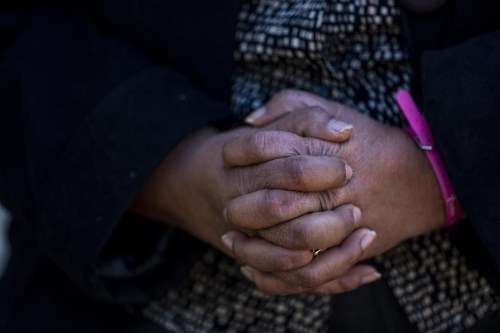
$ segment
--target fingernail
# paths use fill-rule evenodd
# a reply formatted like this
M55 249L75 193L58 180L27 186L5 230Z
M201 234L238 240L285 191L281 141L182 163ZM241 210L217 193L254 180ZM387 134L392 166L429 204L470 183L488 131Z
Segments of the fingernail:
M367 231L361 241L361 243L360 245L363 251L364 252L372 243L376 237L376 232L372 230L368 230L370 231Z
M374 272L362 278L362 284L367 284L375 281L381 278L382 275L378 272Z
M346 177L346 181L348 181L352 178L353 174L353 171L351 167L347 164L345 164L345 171Z
M234 242L232 238L229 234L225 233L221 238L222 243L232 252L233 250L233 244Z
M228 222L227 217L227 208L224 208L223 213L223 218L225 222Z
M335 119L331 119L327 124L328 128L329 128L334 131L340 133L342 133L353 128L353 126L344 122Z
M241 272L248 280L253 281L253 276L251 270L248 266L242 266L240 269Z
M258 119L265 115L266 111L266 110L265 106L263 106L259 108L250 113L244 120L247 124L251 124L252 125L256 123Z
M358 222L360 220L361 216L361 212L360 208L359 208L355 206L354 206L352 211L355 222Z

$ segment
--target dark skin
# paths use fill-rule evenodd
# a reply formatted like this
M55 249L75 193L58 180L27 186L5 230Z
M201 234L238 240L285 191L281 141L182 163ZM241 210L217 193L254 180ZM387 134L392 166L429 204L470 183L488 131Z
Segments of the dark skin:
M294 115L286 116L261 129L243 128L221 133L209 128L202 129L183 140L165 159L139 194L132 208L137 213L184 230L215 247L233 255L222 242L227 244L228 238L221 240L221 236L230 228L243 231L242 235L249 235L269 224L269 218L273 215L275 225L286 221L295 221L294 216L302 220L304 212L321 211L322 203L329 199L323 195L329 189L344 186L352 175L352 169L342 160L330 155L331 142L342 142L349 138L352 127L339 121L332 122L334 126L327 126L333 117L319 109L301 117ZM373 267L362 265L351 268L362 256L374 234L364 227L352 232L359 218L359 211L352 205L345 206L329 213L330 218L348 223L353 228L340 227L328 245L339 245L337 239L345 239L336 251L339 255L331 265L337 272L343 272L340 283L353 289L378 277ZM252 267L275 273L297 269L311 263L313 256L309 248L291 248L278 245L261 237L252 237L245 248L247 257L236 257ZM260 220L254 220L243 226L229 226L225 221L224 214L231 214L231 210L224 210L231 200L248 195L264 206L248 212L260 216ZM244 158L243 163L253 162L246 166L229 165L223 158L223 151L228 149L228 142L239 145L237 150ZM286 215L281 215L272 208L288 206ZM275 158L276 152L287 152L287 157ZM281 293L278 289L270 292ZM255 159L264 159L258 163Z
M224 133L203 129L184 140L169 154L138 196L133 209L146 216L185 230L212 245L227 252L245 264L243 273L265 292L284 294L307 292L332 294L352 290L379 277L374 268L357 262L391 248L402 240L439 227L445 221L438 185L425 157L408 136L400 130L382 125L350 109L305 93L292 91L280 94L267 104L265 115L254 123L260 125L279 117L276 121L261 129L242 128ZM327 126L334 117L337 128L351 122L354 126L352 137L345 143L337 144L348 139L351 133L349 126L341 134ZM320 244L325 251L314 259L310 250ZM342 159L348 160L355 174L348 182L351 172ZM229 226L233 229L222 238Z
M336 119L352 124L354 128L351 138L342 144L332 143L327 154L344 160L353 168L354 176L344 187L331 189L321 193L321 208L318 213L310 214L308 209L300 210L301 204L297 204L292 208L294 217L302 213L301 217L278 224L275 219L270 219L268 225L258 224L258 229L254 231L261 239L286 248L298 249L328 248L307 265L297 269L271 272L253 267L245 267L245 275L264 291L287 294L306 291L318 293L335 293L352 289L349 283L339 283L339 279L354 268L357 261L385 252L404 240L441 227L444 222L444 209L437 180L424 154L407 134L399 129L383 125L349 108L313 95L296 91L287 91L274 97L263 110L255 112L262 116L257 119L250 117L254 125L263 125L284 115L294 115L299 118L307 117L312 109L321 109ZM229 202L226 217L231 225L246 228L256 222L256 211L280 211L281 216L288 216L288 205L270 208L257 200L250 193ZM349 239L338 236L363 227L375 231L377 236L359 259L349 267L337 265L342 255L337 252ZM244 166L245 162L253 163L286 156L287 152L276 152L274 156L266 155L259 159L250 160L237 152L244 138L238 138L226 145L224 155L227 163ZM250 265L247 260L250 255L255 238L233 230L228 236L233 238L230 247L235 257ZM347 204L359 207L362 213L359 220L341 220L328 215L343 209ZM303 197L305 201L318 193L304 193Z

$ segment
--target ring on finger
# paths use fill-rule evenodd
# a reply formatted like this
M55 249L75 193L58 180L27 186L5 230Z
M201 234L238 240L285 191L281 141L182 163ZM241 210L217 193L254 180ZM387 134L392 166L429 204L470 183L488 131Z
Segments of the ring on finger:
M316 249L312 249L311 251L313 255L313 257L314 257L318 256L322 251L322 249L318 249L320 248Z

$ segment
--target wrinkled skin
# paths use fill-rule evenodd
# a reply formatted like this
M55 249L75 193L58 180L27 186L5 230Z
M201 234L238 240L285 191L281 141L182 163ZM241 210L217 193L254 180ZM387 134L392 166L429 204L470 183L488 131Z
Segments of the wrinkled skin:
M272 206L255 199L253 192L231 200L227 206L226 217L229 223L237 228L242 227L259 226L254 232L265 241L287 248L298 249L326 248L332 246L306 265L292 270L270 272L251 265L248 259L253 251L249 243L254 239L242 233L231 232L230 236L234 238L230 245L235 257L248 264L243 273L261 289L268 292L293 293L307 291L322 293L333 293L352 289L350 283L356 284L350 278L339 284L339 277L358 266L342 266L347 263L334 245L341 243L340 248L349 241L349 237L343 242L345 235L359 228L367 228L376 232L377 236L372 245L363 253L362 258L368 258L386 251L405 239L422 234L442 226L444 222L444 209L437 180L424 154L407 134L401 130L381 124L349 108L306 93L295 91L286 91L277 95L263 108L253 113L261 118L249 117L249 121L257 126L263 126L281 117L314 118L320 109L334 118L353 125L352 137L344 143L332 143L323 154L345 160L353 169L353 178L344 186L317 193L304 193L293 205L277 202ZM241 166L257 161L261 162L285 156L286 152L278 152L273 156L267 155L250 161L236 151L246 139L240 136L226 144L224 152L226 163ZM357 220L347 217L345 205L354 205L361 209L361 218ZM310 214L310 207L302 203L319 197L320 213ZM272 217L267 225L262 222L259 214ZM291 216L296 218L285 223L276 223L281 217L284 221ZM250 152L250 156L259 156L259 150ZM341 213L334 216L329 216L334 212ZM359 257L350 264L355 265ZM338 265L340 259L344 264Z
M283 238L285 246L265 240L274 238L269 227L276 225L275 237L284 224L295 229L294 216L301 222L304 212L321 212L330 199L327 190L344 186L352 174L352 169L332 153L332 142L341 142L347 140L351 133L351 126L337 121L331 122L331 116L318 108L315 112L285 116L261 129L243 128L221 133L209 128L202 129L182 141L164 160L138 195L132 207L136 213L184 230L196 237L232 255L252 267L276 273L298 269L318 260L314 259L309 246L289 246L293 232ZM320 244L326 248L339 245L339 240L349 238L329 253L338 255L328 264L336 273L329 285L339 285L337 292L353 289L378 277L373 267L362 265L352 267L361 257L375 235L365 227L352 232L360 219L359 210L352 205L346 205L335 211L319 213L318 219L325 220L325 216L339 222L335 235ZM225 223L224 215L232 219L234 203L247 195L259 205L242 214L258 217L239 225ZM246 243L234 242L245 252L232 251L231 237L227 236L221 241L221 237L229 228L241 230L242 234L234 231L236 237L244 236ZM272 207L287 205L286 214L282 215ZM280 288L271 289L267 292L284 293ZM247 237L261 231L264 237ZM229 250L222 242L229 246Z

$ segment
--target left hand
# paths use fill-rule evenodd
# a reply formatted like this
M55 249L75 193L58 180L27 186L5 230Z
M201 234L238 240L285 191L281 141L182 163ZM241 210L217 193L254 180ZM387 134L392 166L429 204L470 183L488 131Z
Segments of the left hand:
M444 222L444 208L437 180L431 167L424 154L407 134L400 129L384 125L347 107L304 92L296 91L286 91L277 95L261 109L259 118L250 119L253 125L263 126L285 114L292 112L302 118L309 107L319 107L338 119L354 126L353 133L349 141L339 144L331 143L330 155L345 160L352 167L354 175L350 182L343 187L326 191L322 195L321 211L329 211L346 204L353 204L361 209L362 215L360 226L374 230L377 234L377 238L364 254L362 258L368 258L386 251L405 239L416 236L441 227ZM335 254L336 246L327 250L309 264L293 271L266 273L250 268L246 268L246 274L260 289L267 290L279 284L284 293L301 291L305 288L312 292L324 292L324 286L337 274L328 268L337 260ZM327 222L323 225L313 225L305 215L304 219L297 219L264 229L255 230L256 235L285 248L298 249L320 248L327 238L336 236L328 231L333 229ZM261 203L253 201L251 192L229 202L226 216L231 224L237 226L247 226L251 214L244 214ZM241 144L237 138L232 143L227 144L224 152L226 160L235 165L243 165L236 152L231 152L231 147L236 147ZM246 236L240 233L235 242L244 242ZM330 225L343 223L340 221L333 221ZM304 201L311 194L305 194Z

